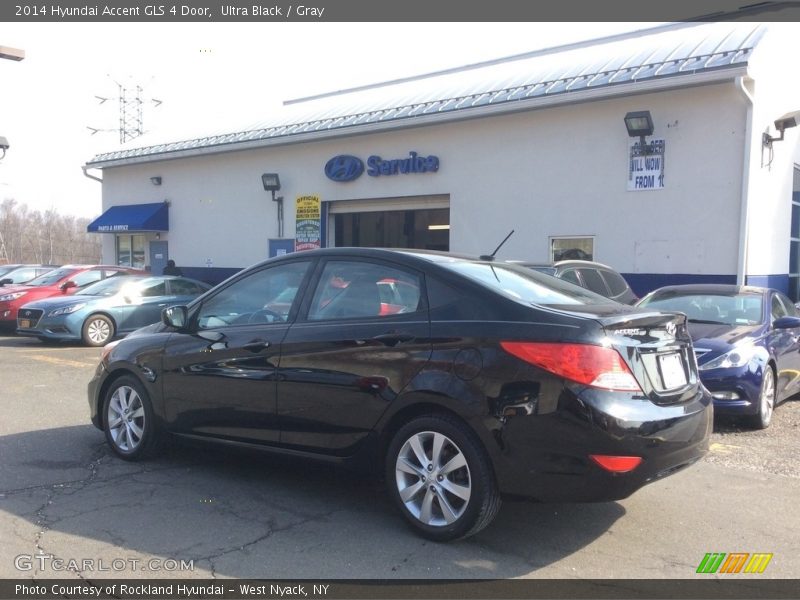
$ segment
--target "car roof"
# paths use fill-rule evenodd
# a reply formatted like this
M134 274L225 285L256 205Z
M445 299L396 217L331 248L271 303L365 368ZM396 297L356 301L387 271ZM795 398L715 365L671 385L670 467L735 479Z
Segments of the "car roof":
M674 294L703 294L716 295L763 294L770 289L753 286L743 286L732 284L726 284L700 283L698 284L689 284L666 286L655 290L653 294L671 293Z
M575 266L576 267L585 267L604 268L613 271L616 269L600 262L575 259L568 259L552 262L542 262L519 260L509 260L505 261L513 264L517 264L528 267L547 267L551 268Z

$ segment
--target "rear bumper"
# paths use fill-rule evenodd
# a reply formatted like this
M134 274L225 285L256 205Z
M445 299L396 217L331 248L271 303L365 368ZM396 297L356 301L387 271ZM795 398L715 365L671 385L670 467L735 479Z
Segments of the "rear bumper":
M641 397L586 388L576 389L567 386L559 398L557 409L550 413L509 418L502 430L502 457L495 460L497 480L502 493L547 502L597 502L618 500L629 496L641 487L678 471L696 462L707 453L713 422L713 408L710 394L701 385L694 399L679 405L659 406ZM642 457L642 463L629 473L609 473L588 457L597 455Z

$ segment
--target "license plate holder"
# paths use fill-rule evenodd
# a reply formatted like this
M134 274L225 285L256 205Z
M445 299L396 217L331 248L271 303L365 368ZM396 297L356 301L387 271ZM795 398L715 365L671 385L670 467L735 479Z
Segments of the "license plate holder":
M659 355L658 362L663 384L665 389L674 389L682 387L687 384L687 379L680 353L676 352L672 352Z

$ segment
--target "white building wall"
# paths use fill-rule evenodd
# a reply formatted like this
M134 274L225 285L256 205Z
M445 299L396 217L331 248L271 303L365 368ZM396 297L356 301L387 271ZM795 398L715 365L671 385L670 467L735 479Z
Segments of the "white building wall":
M169 240L171 258L183 266L204 266L210 258L214 267L242 267L267 257L268 238L277 237L276 207L262 187L260 177L263 172L279 172L285 201L285 237L294 236L294 197L317 193L324 201L447 194L451 203L451 251L489 253L511 229L517 230L498 256L505 258L545 260L549 257L549 236L595 235L595 258L630 273L732 274L736 273L746 106L732 82L544 109L420 128L104 169L104 206L170 200L170 232L161 238ZM666 139L666 188L658 191L627 192L628 141L622 117L630 110L650 110L656 123L654 137ZM367 177L343 185L325 178L324 163L337 154L405 158L409 151L439 156L442 165L438 173ZM104 248L105 260L114 260L110 234ZM162 186L152 186L149 177L161 175Z
M800 51L800 40L797 35L797 28L778 23L770 25L770 34L759 44L751 62L750 71L754 80L752 95L754 99L751 161L750 166L747 271L750 276L765 276L789 273L789 244L793 164L800 164L800 149L798 143L800 128L785 130L785 141L773 142L772 153L762 146L762 134L767 133L776 138L779 134L774 127L775 120L792 111L800 110L800 80L792 74L789 64Z

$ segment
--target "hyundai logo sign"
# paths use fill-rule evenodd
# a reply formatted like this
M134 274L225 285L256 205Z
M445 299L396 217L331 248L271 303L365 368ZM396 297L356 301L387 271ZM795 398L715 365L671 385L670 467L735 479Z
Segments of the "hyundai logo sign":
M357 157L350 155L339 155L330 159L325 166L325 173L328 178L334 181L341 182L348 182L357 179L364 171L364 164L362 160Z

